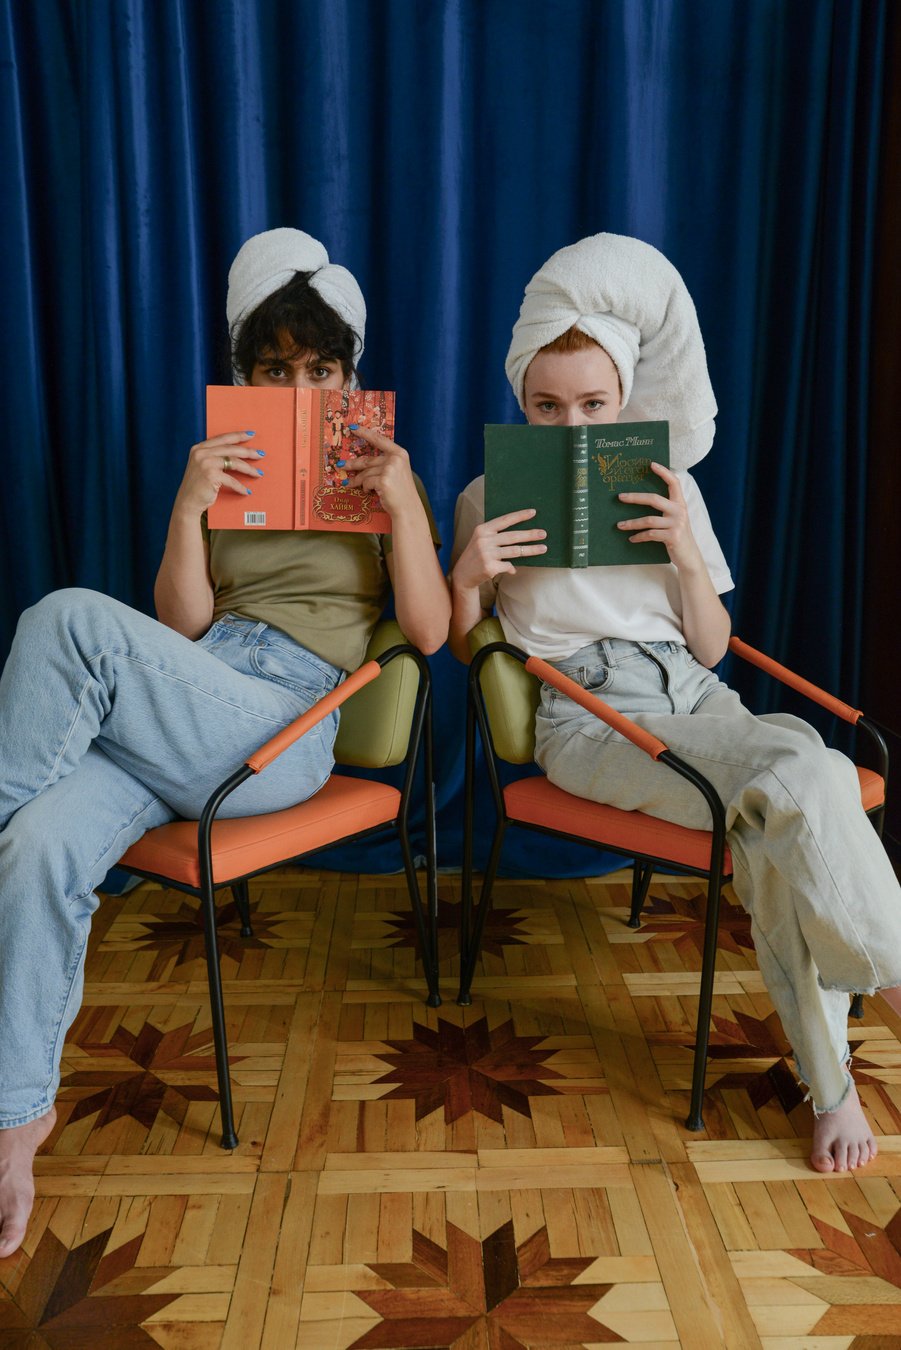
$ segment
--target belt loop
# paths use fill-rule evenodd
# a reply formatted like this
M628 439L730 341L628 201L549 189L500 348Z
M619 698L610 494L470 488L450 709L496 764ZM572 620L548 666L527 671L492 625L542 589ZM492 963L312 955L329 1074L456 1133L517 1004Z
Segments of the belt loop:
M268 625L263 622L258 622L248 628L241 645L246 646L256 643Z
M615 667L616 663L613 652L612 643L607 639L601 639L599 644L603 653L604 665L609 669Z

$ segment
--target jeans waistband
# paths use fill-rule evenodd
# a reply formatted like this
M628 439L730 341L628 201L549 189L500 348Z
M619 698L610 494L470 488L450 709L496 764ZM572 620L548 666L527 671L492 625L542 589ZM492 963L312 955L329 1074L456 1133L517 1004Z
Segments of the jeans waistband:
M259 642L274 643L283 649L292 648L339 681L344 675L344 671L309 649L281 630L263 622L226 612L216 619L214 623L224 625L240 637L241 646L251 646Z
M601 638L588 644L562 660L556 660L550 663L562 670L570 666L582 666L592 663L601 663L609 667L614 667L624 658L643 652L652 658L663 653L684 650L684 644L670 640L643 642L619 638Z

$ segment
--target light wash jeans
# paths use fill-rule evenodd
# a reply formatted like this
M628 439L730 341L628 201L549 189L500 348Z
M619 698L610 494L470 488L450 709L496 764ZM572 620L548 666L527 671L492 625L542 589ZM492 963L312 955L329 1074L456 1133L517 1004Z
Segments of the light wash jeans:
M55 1097L63 1040L81 1002L85 948L97 897L93 892L108 870L145 831L179 816L196 819L211 792L257 748L341 681L342 672L265 624L226 615L196 643L101 593L72 589L53 593L23 614L0 683L0 1129L21 1125L46 1113ZM258 814L287 807L314 794L330 775L337 714L333 714L227 799L220 815Z
M868 993L901 984L901 894L894 871L862 807L856 767L844 756L826 747L812 726L789 715L754 716L735 693L695 660L681 643L640 643L618 639L594 642L554 665L653 734L710 781L724 802L736 893L749 914L760 970L794 1051L799 1074L808 1086L816 1112L835 1110L849 1091L847 1024L848 992ZM709 809L698 791L571 700L544 685L536 722L536 758L552 782L575 795L697 828L710 828Z

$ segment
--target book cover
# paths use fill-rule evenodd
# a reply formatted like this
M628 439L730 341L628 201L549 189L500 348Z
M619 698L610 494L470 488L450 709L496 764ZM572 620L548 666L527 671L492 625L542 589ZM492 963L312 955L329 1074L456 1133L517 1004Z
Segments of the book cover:
M650 512L618 499L619 492L667 492L664 482L649 468L652 461L669 467L669 427L667 421L566 426L492 425L485 426L485 519L489 519L518 510L534 507L537 516L519 528L544 528L548 552L516 560L515 566L564 567L669 563L666 547L657 541L630 544L630 532L619 531L616 523Z
M258 466L264 470L263 478L246 477L253 494L248 498L223 487L206 515L210 529L323 530L391 533L391 522L376 493L341 484L346 472L336 462L357 453L371 453L373 449L351 430L351 423L378 431L394 439L394 392L236 386L207 386L207 437L252 428L256 433L251 444L266 451Z

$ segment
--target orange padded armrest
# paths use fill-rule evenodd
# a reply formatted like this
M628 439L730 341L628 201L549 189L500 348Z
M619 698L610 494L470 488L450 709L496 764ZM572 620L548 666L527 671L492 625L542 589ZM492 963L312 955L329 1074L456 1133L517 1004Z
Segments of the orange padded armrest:
M566 695L608 724L655 760L668 748L665 743L641 728L595 695L590 693L577 683L540 658L530 657L525 664L526 670Z
M244 761L257 774L311 728L320 722L356 692L381 674L382 668L377 661L373 660L363 665L340 684L268 741Z
M733 636L730 640L729 647L734 653L823 707L845 721L856 724L863 715L862 711L853 708L830 694L804 679L766 655Z

